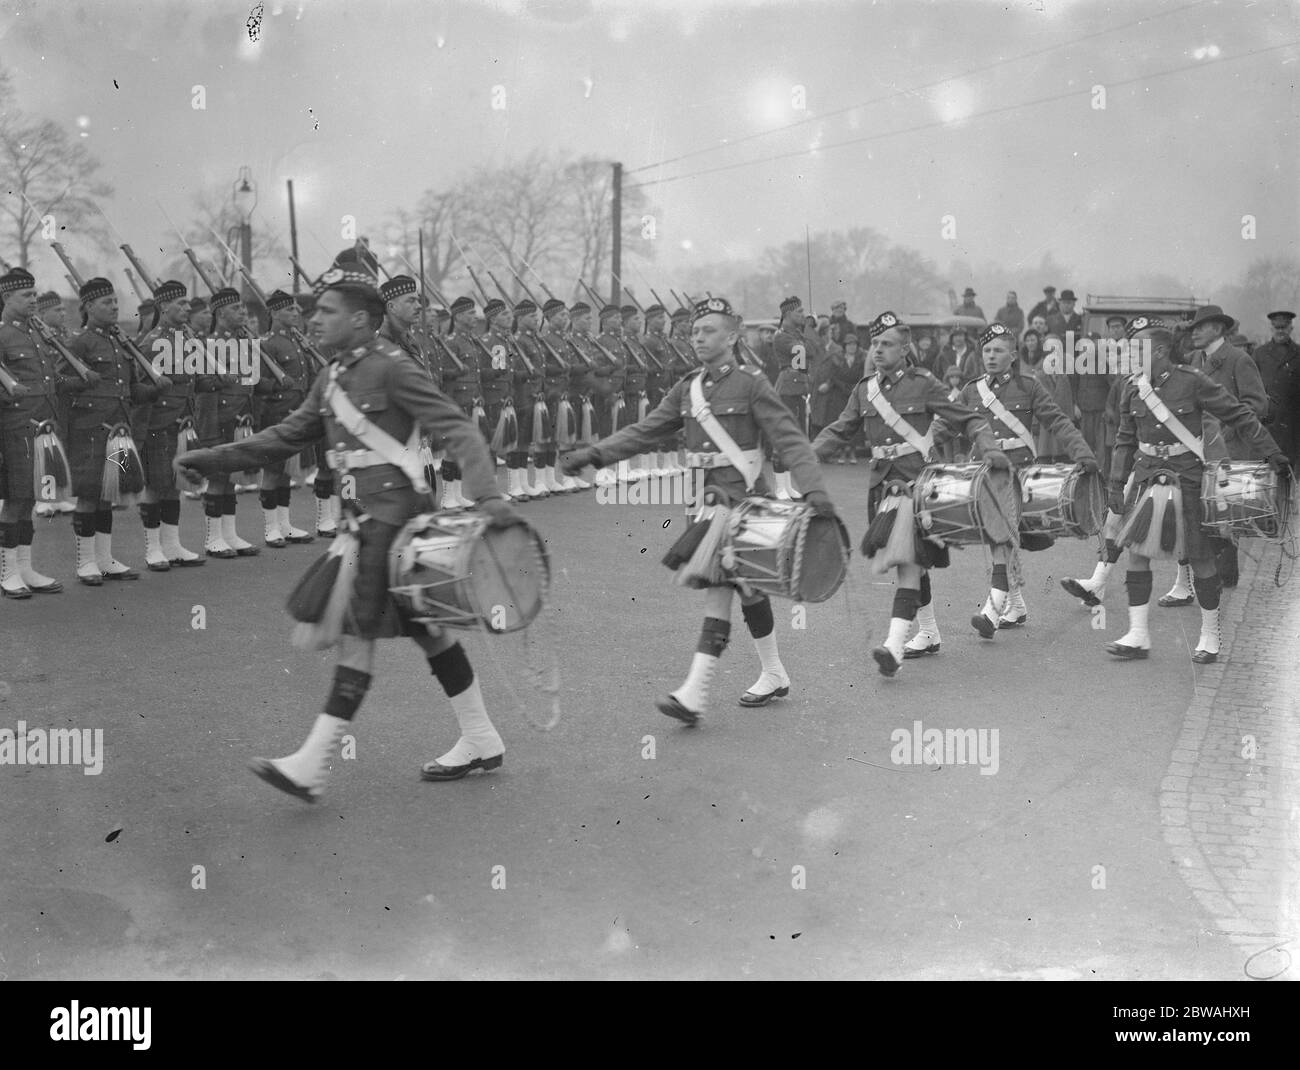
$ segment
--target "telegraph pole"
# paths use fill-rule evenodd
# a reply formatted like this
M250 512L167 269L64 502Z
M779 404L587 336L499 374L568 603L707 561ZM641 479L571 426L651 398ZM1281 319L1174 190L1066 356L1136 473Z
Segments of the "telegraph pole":
M612 201L612 261L610 287L611 303L616 306L621 305L619 280L622 275L621 255L622 235L622 189L623 164L614 161L612 185L613 194Z
M293 263L296 265L299 261L293 181L289 178L287 182L290 234ZM292 292L296 297L300 292L300 275L295 265L293 275Z

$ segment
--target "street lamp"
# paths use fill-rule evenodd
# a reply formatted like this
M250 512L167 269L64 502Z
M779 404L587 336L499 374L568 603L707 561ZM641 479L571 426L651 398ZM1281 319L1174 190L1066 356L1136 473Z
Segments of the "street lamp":
M239 244L241 261L246 271L251 275L252 265L251 216L257 204L256 184L252 182L250 168L243 165L234 184L233 199L234 206L239 217ZM241 287L243 299L247 302L253 297L246 279Z

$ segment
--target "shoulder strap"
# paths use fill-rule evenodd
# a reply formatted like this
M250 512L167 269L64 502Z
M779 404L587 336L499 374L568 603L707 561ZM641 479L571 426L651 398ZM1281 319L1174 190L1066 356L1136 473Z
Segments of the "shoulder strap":
M1033 439L1028 430L1020 420L1005 407L1004 403L993 393L985 378L981 378L976 381L977 390L983 405L997 419L1012 430L1032 455L1036 457Z
M423 466L419 459L420 431L418 423L413 426L409 442L405 446L375 424L357 408L337 382L340 365L336 362L331 366L329 384L326 389L325 397L336 418L350 434L389 463L401 469L419 493L428 494L431 490L425 478Z
M751 492L761 471L762 459L760 452L756 463L747 459L738 445L713 414L703 394L702 382L705 373L701 371L693 377L690 386L691 415L703 428L731 463L745 477L747 490Z
M904 420L880 391L878 376L873 376L868 379L867 395L869 400L892 430L920 452L923 459L927 458L933 446L932 426L924 436Z
M1202 439L1192 435L1183 423L1170 411L1168 407L1156 393L1150 381L1144 376L1138 376L1135 381L1139 395L1154 417L1170 431L1183 445L1188 447L1203 463L1205 459Z

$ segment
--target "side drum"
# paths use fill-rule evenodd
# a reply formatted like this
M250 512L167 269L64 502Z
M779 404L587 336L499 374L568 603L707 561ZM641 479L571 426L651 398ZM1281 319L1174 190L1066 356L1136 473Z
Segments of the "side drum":
M986 464L969 463L949 465L930 465L922 470L914 484L913 501L916 520L922 534L930 539L956 545L1003 544L1013 540L1020 518L1020 500L1012 489L1012 482L1007 473L994 473Z
M1104 521L1105 500L1100 473L1084 473L1076 465L1060 464L1033 464L1019 471L1022 492L1020 530L1055 537L1089 538L1096 535Z
M1256 537L1275 539L1282 537L1289 519L1291 485L1263 461L1235 461L1224 460L1215 465L1206 464L1202 485L1202 528L1222 537Z
M812 603L821 602L833 597L847 574L849 549L848 532L839 518L818 516L808 504L754 497L743 499L732 511L721 550L721 566L726 577L764 594Z

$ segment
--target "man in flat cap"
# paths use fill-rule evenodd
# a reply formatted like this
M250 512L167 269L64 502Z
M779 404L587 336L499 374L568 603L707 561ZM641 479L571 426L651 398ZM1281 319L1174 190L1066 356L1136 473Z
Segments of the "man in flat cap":
M1056 296L1056 287L1050 285L1043 288L1044 297L1029 311L1028 318L1032 326L1034 318L1042 315L1043 319L1042 329L1046 331L1048 317L1058 311L1059 305Z
M33 593L59 593L63 584L34 570L31 556L34 539L33 508L38 501L58 494L57 480L38 487L42 457L37 456L36 439L44 434L60 441L54 452L58 457L64 453L59 415L64 396L83 392L89 384L60 364L58 355L31 322L38 302L34 277L24 269L13 268L0 278L0 298L3 302L3 318L0 322L0 503L0 595L12 599L29 599ZM44 475L67 476L62 470Z
M1025 326L1025 312L1018 303L1018 298L1015 291L1008 291L1005 305L998 309L994 316L995 321L1008 327L1017 341Z
M936 635L929 570L949 566L948 547L922 537L912 507L912 485L931 457L935 419L941 416L949 432L966 435L990 466L1009 472L1011 465L981 413L949 397L949 389L927 370L906 364L905 338L898 315L888 310L875 318L869 326L872 342L868 373L858 384L839 419L819 433L812 446L819 459L828 458L863 430L871 452L868 504L873 523L863 541L863 552L873 559L872 571L879 575L893 573L897 580L887 639L871 653L882 676L895 677L904 659L938 652L939 643L921 641L912 652L904 652L908 634L921 609L924 630ZM889 524L876 523L876 517L891 511L897 514Z
M695 305L692 341L703 368L678 381L651 414L611 436L563 458L565 471L576 471L589 462L600 466L642 452L682 429L687 435L688 464L704 471L704 485L719 496L720 514L687 530L698 544L696 527L726 521L726 506L747 494L764 494L767 489L761 474L761 440L765 438L800 478L810 505L821 515L833 515L834 509L824 489L822 475L801 428L757 367L741 366L738 355L739 321L726 299L714 297ZM656 705L662 713L694 725L707 708L711 682L730 634L731 606L735 588L728 580L718 579L707 584L704 624L686 682ZM771 603L767 595L742 592L742 610L760 658L762 672L758 680L739 700L743 706L761 706L789 693L790 680L779 657ZM707 410L731 441L726 444L694 414L701 410L691 397L697 381ZM664 562L673 569L689 570L691 552L682 557L680 539Z
M1280 309L1267 315L1271 336L1269 341L1256 348L1253 355L1269 400L1269 429L1282 450L1288 454L1294 464L1300 463L1300 347L1291 336L1296 313Z
M111 283L103 278L91 278L80 287L82 317L87 329L67 342L69 350L98 375L98 382L77 393L70 403L68 413L68 447L77 506L73 519L78 580L89 586L101 586L104 580L136 580L140 574L117 560L112 554L113 504L104 498L104 474L108 442L113 427L130 426L131 405L154 401L159 392L128 353L118 327L118 300ZM170 380L164 379L165 387L170 388Z
M310 355L296 340L302 329L301 311L295 297L278 288L266 298L271 330L261 341L261 350L284 372L284 384L271 377L264 377L259 384L267 389L262 395L257 424L258 431L277 425L300 405L316 377L316 367ZM310 532L296 527L291 520L291 476L286 461L277 461L263 468L259 495L264 518L264 540L269 547L282 548L288 544L305 544L315 540Z

